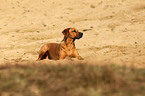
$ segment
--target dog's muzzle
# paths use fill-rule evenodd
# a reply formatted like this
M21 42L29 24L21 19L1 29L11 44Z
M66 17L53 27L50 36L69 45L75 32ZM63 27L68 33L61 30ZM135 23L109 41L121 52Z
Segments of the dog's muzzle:
M82 38L83 34L84 33L79 32L79 35L74 39L78 39Z

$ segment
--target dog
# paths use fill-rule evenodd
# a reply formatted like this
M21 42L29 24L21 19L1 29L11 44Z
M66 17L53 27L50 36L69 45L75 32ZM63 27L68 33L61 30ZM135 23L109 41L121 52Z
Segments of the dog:
M67 59L76 58L80 60L82 60L84 59L80 56L79 55L76 49L75 44L75 40L78 39L82 38L83 34L84 33L80 32L74 28L67 28L63 30L62 33L64 36L63 40L59 43L61 44L55 43L48 43L42 46L39 52L39 56L37 60L38 61L48 58L49 59L56 60L60 60Z

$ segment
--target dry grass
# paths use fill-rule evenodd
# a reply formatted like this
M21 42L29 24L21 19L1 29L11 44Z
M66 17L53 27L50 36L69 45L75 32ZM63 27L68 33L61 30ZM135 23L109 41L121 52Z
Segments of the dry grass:
M34 65L26 66L14 65L16 66L6 66L0 67L0 96L143 96L145 93L145 70L143 69L127 68L124 66L122 67L114 65L110 65L110 66L106 65L102 66L85 64L79 64L75 65L71 64L65 65L55 65L57 66L49 65L45 65L35 66L35 63Z

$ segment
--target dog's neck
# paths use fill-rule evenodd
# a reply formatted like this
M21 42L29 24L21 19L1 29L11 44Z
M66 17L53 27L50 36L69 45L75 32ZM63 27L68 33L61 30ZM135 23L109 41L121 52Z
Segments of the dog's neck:
M66 45L74 44L75 39L64 37L65 38L61 41L65 43L66 43Z

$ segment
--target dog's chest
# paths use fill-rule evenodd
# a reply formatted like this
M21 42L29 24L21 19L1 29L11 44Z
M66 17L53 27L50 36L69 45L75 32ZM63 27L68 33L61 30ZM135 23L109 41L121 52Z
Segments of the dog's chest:
M66 54L68 56L72 57L72 56L74 52L74 46L72 45L68 46L63 46L62 49Z

